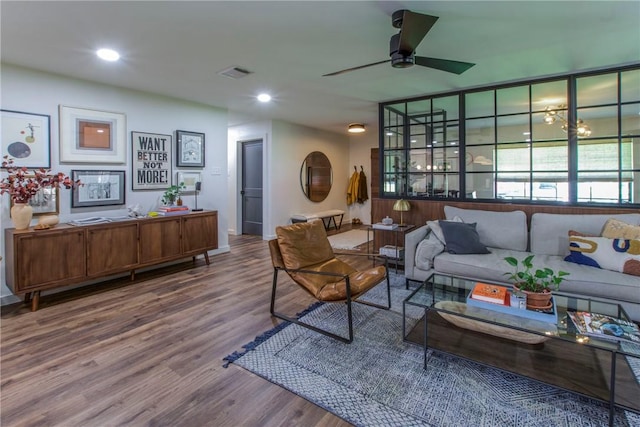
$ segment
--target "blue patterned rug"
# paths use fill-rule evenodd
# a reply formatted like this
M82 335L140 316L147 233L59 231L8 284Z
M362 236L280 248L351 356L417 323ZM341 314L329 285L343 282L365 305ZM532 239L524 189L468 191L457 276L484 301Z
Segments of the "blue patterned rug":
M234 363L308 400L356 426L545 426L604 426L608 424L608 407L600 402L495 369L436 352L430 355L427 369L423 369L422 347L402 341L402 302L409 292L404 290L404 276L394 276L392 290L393 301L391 312L359 304L354 305L354 342L346 344L293 324L283 323L244 346L245 351L233 353L224 359L226 363ZM342 333L346 330L346 310L343 304L315 304L301 314L307 322ZM640 415L617 409L615 426L640 426ZM367 293L374 300L383 301L385 292L382 285ZM409 315L415 323L423 311L416 310Z

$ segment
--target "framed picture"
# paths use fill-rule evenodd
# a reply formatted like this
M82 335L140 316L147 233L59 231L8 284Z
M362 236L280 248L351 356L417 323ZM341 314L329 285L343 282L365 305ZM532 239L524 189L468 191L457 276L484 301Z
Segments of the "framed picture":
M146 133L142 132L131 132L132 154L132 189L135 190L165 189L171 185L172 171L172 135Z
M59 214L59 188L46 187L41 189L30 199L28 204L33 208L33 215L36 216L46 214ZM13 207L13 200L11 200L10 206Z
M121 164L126 162L126 119L124 113L118 113L70 107L60 105L60 162L77 163L98 163Z
M50 116L38 114L7 110L1 110L1 130L0 141L1 153L0 157L9 156L15 160L15 165L31 168L50 168Z
M204 167L205 163L205 133L176 130L177 150L177 167Z
M72 180L80 180L83 184L73 189L72 208L96 206L119 205L125 204L125 171L91 170L72 170Z
M201 172L185 172L179 171L181 172L177 172L177 179L176 184L183 182L186 188L185 188L184 192L196 192L196 182L201 182Z

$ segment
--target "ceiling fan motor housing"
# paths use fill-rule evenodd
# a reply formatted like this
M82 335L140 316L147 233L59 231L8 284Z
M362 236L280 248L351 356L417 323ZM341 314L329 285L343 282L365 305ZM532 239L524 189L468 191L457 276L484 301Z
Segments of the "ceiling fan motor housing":
M398 48L399 44L400 37L400 33L399 33L392 36L390 40L390 50L389 54L391 58L392 67L397 68L406 68L410 67L414 65L414 57L413 52L400 52Z

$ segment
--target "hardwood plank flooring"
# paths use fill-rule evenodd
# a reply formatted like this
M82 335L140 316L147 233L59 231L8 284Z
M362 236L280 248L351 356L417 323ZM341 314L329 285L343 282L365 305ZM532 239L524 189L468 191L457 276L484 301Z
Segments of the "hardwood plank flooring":
M5 426L346 426L350 424L309 402L239 367L222 368L222 358L280 322L269 315L272 269L267 243L256 236L229 236L231 252L211 257L212 264L207 266L202 258L139 274L133 283L127 277L41 297L40 311L30 312L27 306L19 303L2 307L0 333L0 425ZM292 314L305 308L314 301L282 274L279 284L278 309ZM340 231L351 229L347 223Z

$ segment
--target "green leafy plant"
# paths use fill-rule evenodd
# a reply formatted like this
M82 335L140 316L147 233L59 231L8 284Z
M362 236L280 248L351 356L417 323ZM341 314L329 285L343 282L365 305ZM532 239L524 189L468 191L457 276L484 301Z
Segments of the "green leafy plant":
M173 204L180 196L182 191L186 189L184 182L181 182L177 185L172 185L167 189L165 191L162 198L162 202L165 204Z
M529 255L520 262L515 257L507 257L503 259L510 265L515 268L515 272L511 273L505 273L514 283L521 290L538 293L544 292L546 290L558 290L561 282L563 281L565 276L571 274L563 271L556 273L550 268L536 269L534 272L532 261L535 255ZM519 264L523 267L520 268Z

